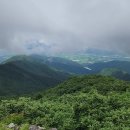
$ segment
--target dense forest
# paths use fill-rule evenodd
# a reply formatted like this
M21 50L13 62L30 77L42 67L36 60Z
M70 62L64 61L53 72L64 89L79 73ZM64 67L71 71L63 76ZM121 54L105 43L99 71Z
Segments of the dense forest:
M51 128L56 128L59 130L118 130L130 130L130 83L110 77L102 76L90 75L92 76L77 76L73 77L59 85L55 87L40 93L26 97L22 97L9 99L0 99L0 130L9 130L6 126L12 122L20 126L20 130L28 130L29 125L32 124L38 125L44 127L48 130Z

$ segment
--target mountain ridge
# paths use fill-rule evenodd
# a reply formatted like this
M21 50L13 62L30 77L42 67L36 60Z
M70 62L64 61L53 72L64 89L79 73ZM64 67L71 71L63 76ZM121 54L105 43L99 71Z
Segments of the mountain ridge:
M52 69L46 65L30 61L26 61L11 61L0 65L0 95L24 94L31 93L37 91L39 91L48 87L52 87L64 80L69 76L67 73L56 71Z

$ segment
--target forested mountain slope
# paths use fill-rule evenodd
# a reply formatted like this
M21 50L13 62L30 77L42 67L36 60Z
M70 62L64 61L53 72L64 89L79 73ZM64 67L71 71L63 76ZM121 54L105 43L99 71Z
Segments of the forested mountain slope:
M50 57L38 55L28 55L30 56L22 55L17 55L19 56L15 56L11 58L4 62L16 61L17 59L17 61L24 60L31 61L44 64L48 65L50 67L59 71L62 71L67 73L76 74L89 74L90 72L90 70L86 69L81 65L77 63L70 60L64 59L65 58L54 57Z
M41 64L36 62L24 60L19 61L15 60L17 61L11 61L0 65L0 96L6 96L18 94L25 94L34 92L42 90L48 87L50 87L55 85L66 79L69 75L65 73L56 71L50 68L44 64Z
M17 99L5 100L1 100L0 105L0 128L5 128L6 125L12 122L21 126L24 130L28 130L28 125L33 124L42 126L48 130L51 128L56 128L59 130L110 130L108 129L115 130L129 130L130 126L130 83L123 81L118 80L114 78L101 76L81 76L79 77L74 77L63 83L42 93L35 96L29 97L21 97Z

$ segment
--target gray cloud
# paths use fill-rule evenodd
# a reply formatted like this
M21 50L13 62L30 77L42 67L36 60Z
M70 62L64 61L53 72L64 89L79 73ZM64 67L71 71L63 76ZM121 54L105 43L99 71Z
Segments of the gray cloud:
M130 53L130 10L129 8L130 4L130 0L10 0L0 0L0 48L13 51L23 53L28 53L29 50L26 47L31 44L32 41L39 41L43 46L43 50L39 47L34 48L30 51L37 52L35 53L45 51L44 44L48 47L48 52L52 52L71 51L78 50L90 47L90 48L94 48L111 49L115 50Z

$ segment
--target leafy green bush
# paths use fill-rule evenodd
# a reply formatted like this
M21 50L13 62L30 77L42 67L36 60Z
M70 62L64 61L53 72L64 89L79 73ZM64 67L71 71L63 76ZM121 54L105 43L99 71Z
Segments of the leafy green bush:
M13 122L17 124L26 124L22 126L22 130L26 130L29 124L34 124L42 126L49 128L55 127L61 130L110 130L108 129L117 130L128 130L130 127L130 84L126 82L115 79L110 77L94 76L83 76L79 77L75 77L61 84L56 87L51 89L44 92L40 98L32 98L22 97L17 99L7 100L0 100L0 121L4 123L9 123Z

